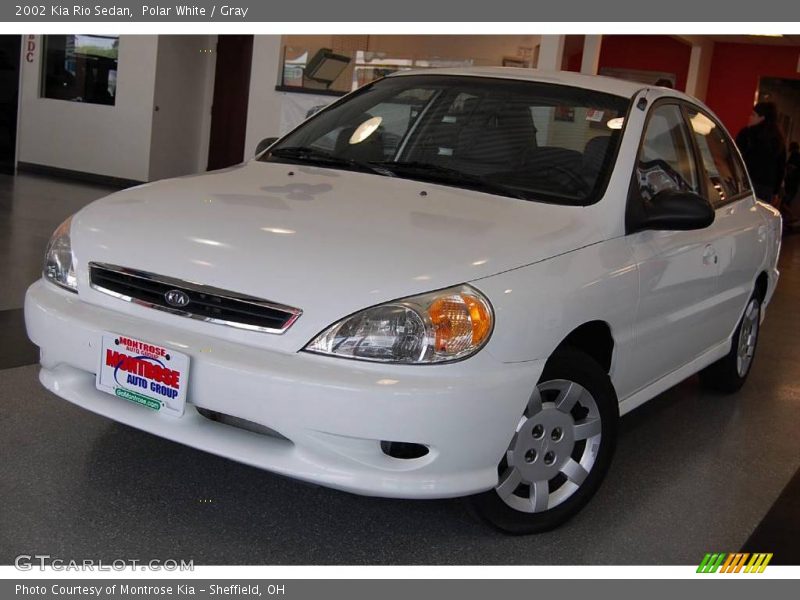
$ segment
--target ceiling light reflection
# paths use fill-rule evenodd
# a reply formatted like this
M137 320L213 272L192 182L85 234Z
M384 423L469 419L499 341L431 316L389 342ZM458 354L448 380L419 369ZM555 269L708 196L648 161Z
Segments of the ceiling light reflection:
M690 118L690 120L693 130L697 133L704 136L707 135L715 128L716 124L707 117L701 113L698 113Z
M624 117L611 118L607 123L607 128L614 130L618 130L622 128L624 123Z
M194 242L200 244L216 247L227 247L228 244L211 239L194 237L190 237L189 240Z
M381 124L383 119L379 115L366 120L358 126L349 139L349 144L354 145L363 142L375 132Z

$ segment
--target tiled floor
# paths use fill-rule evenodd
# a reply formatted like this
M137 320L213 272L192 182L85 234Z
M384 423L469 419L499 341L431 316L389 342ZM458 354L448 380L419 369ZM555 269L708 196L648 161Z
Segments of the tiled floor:
M776 553L774 562L800 564L798 519L800 487L796 482L782 491L800 467L800 361L797 354L800 331L800 236L785 239L782 261L783 277L764 327L753 372L747 386L736 396L718 396L700 390L695 377L624 417L618 451L608 479L594 500L576 519L555 532L531 537L506 537L473 520L459 501L400 501L359 497L297 483L139 432L77 408L44 391L36 380L35 351L22 337L20 321L24 288L38 276L45 240L62 218L108 190L41 178L0 178L0 310L0 317L0 564L9 564L18 553L47 553L59 558L185 558L203 564L697 564L707 551L737 551L750 537L751 550Z

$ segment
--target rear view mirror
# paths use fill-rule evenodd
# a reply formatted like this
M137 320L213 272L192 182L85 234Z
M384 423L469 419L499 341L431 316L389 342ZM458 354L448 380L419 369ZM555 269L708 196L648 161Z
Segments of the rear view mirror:
M258 144L256 148L255 155L257 156L276 142L280 138L276 137L269 137L261 140Z
M664 190L655 195L651 200L644 202L643 211L635 230L652 230L681 231L702 229L711 225L715 217L714 209L707 199L693 192L670 190Z

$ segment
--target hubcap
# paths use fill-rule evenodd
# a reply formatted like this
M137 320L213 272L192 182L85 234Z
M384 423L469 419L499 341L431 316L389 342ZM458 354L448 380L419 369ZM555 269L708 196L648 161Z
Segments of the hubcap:
M753 359L758 335L760 316L760 306L757 300L752 298L745 311L741 325L739 336L737 352L737 372L740 377L744 377L748 372Z
M552 380L539 384L530 399L500 467L500 477L496 492L505 503L516 510L529 513L540 512L550 509L565 501L579 489L594 465L601 440L601 419L596 401L588 391L577 383L566 380Z

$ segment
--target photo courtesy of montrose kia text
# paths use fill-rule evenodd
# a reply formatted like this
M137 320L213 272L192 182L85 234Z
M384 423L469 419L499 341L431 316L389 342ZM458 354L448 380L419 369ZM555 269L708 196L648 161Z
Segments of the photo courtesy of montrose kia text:
M199 584L139 584L117 583L86 585L61 583L43 585L16 584L14 588L15 597L50 597L68 599L118 597L143 598L193 597L200 595L251 598L279 596L286 596L287 586L283 584L232 584L228 585L210 584L204 582Z

